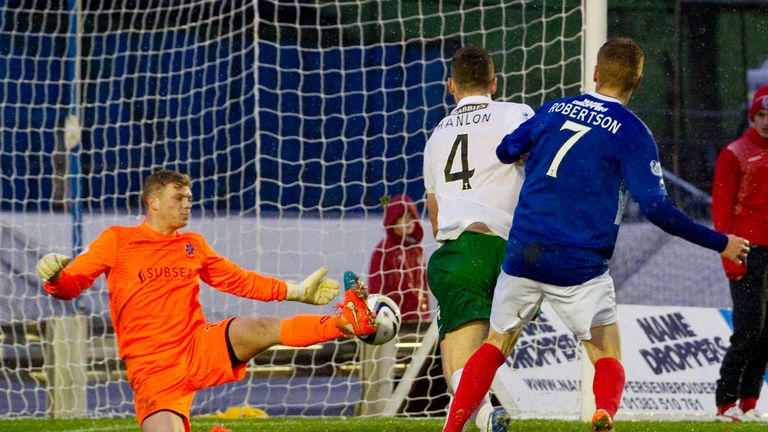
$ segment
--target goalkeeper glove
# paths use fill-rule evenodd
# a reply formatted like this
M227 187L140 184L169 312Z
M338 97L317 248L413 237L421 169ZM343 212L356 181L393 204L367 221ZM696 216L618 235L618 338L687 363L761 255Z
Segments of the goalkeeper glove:
M71 258L65 255L54 253L48 253L39 260L36 266L36 270L42 279L48 282L56 282L62 269L70 262Z
M328 271L327 266L323 266L299 283L295 281L286 281L287 285L286 300L297 301L304 303L316 305L324 305L328 303L338 295L339 289L339 281L324 278Z

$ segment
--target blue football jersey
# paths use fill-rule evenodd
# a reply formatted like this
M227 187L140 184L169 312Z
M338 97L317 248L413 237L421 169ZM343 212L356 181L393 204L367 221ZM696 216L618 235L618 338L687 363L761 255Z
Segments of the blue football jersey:
M497 150L500 160L509 164L527 152L526 175L510 232L507 256L502 269L509 274L561 286L580 284L605 272L614 248L628 190L636 200L666 194L656 144L649 130L644 123L616 99L594 93L548 102L539 109L533 117L503 139Z

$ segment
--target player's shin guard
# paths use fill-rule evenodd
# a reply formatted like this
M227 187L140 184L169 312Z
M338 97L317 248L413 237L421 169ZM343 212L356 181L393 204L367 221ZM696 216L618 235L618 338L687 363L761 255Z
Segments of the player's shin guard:
M600 359L594 364L595 370L593 385L593 391L595 398L596 409L604 409L613 417L618 409L622 394L625 382L625 374L623 366L617 359L605 357Z
M280 328L280 343L287 346L302 347L308 346L317 343L336 339L344 335L338 327L336 316L311 315L298 315L292 317L283 319Z
M453 399L447 421L444 427L444 432L461 432L464 425L470 417L478 404L486 394L490 388L498 368L504 363L505 357L499 349L491 344L485 342L473 355L464 367L460 384Z

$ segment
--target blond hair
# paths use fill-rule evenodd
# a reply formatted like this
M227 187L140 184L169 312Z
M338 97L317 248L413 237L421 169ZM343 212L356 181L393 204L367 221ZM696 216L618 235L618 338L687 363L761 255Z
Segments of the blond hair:
M155 194L164 188L169 184L175 184L175 186L179 188L184 187L191 187L192 183L190 177L186 174L171 170L167 170L163 169L156 172L149 176L145 181L143 192L143 200L145 204L148 204L148 200L150 196Z
M643 52L637 44L630 38L621 37L609 40L599 49L597 58L598 86L604 86L617 89L623 92L634 90L639 83L639 79L642 75L644 56Z

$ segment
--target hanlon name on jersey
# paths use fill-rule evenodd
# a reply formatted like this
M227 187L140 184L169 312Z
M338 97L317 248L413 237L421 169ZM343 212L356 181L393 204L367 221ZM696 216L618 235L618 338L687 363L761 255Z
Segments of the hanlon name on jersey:
M591 103L587 104L582 101L575 100L568 103L560 102L553 104L550 108L548 112L557 112L581 122L588 124L599 126L609 131L613 134L617 133L622 124L616 120L609 116L595 111L605 111L606 109L600 104Z
M457 127L474 124L489 122L491 118L491 113L479 113L469 114L472 112L485 108L489 104L470 104L456 109L451 115L446 117L437 125L436 130L438 130L444 127Z

